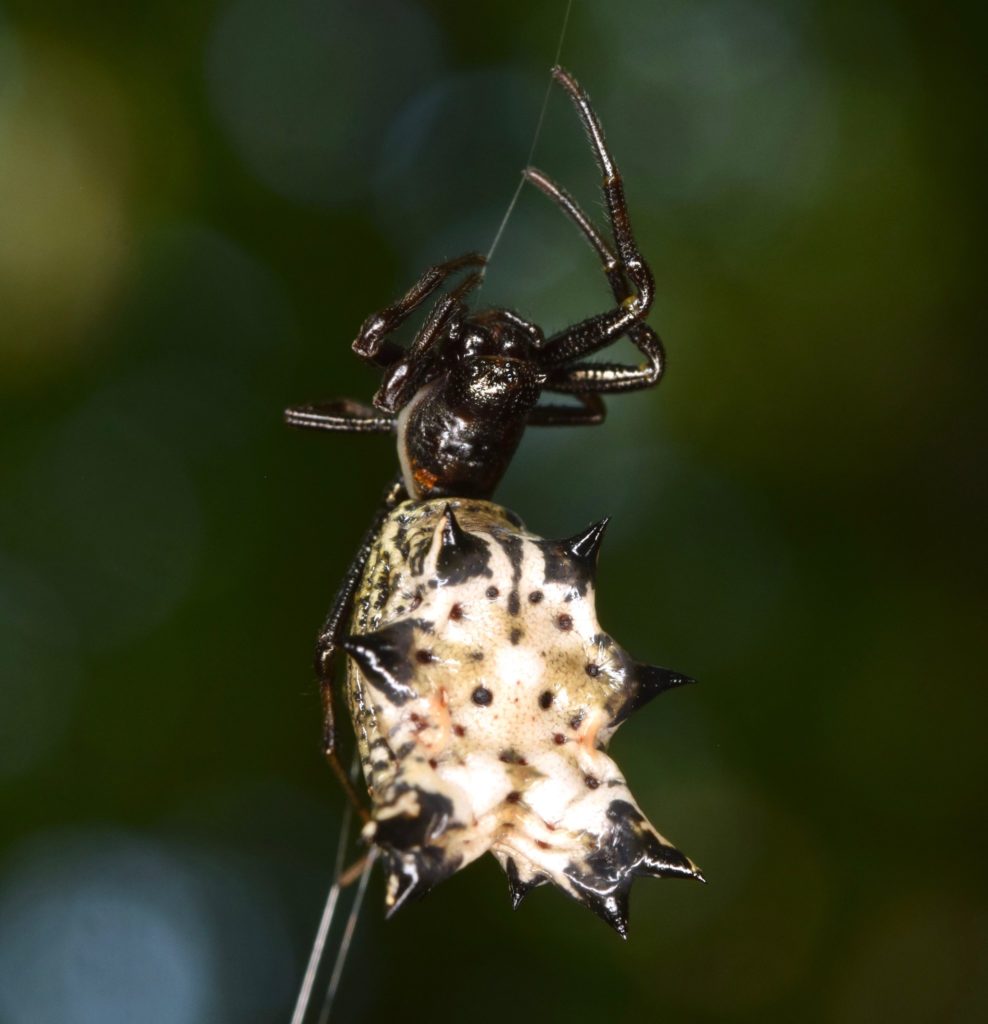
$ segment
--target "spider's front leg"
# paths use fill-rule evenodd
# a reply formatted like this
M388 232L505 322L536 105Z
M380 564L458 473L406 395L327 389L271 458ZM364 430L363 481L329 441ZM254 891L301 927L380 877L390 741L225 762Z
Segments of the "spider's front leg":
M482 273L474 272L465 277L456 287L438 299L407 350L386 372L382 383L374 397L374 407L396 415L414 395L425 381L433 364L429 353L456 319L465 315L464 298L482 282Z
M433 293L452 275L462 270L472 268L482 268L486 262L485 257L477 253L469 253L429 267L401 299L377 313L372 314L364 321L352 346L354 352L363 359L383 368L389 368L398 363L406 354L400 346L386 339Z
M616 363L606 367L606 372L576 374L559 372L549 386L561 390L624 390L647 386L656 380L654 363L661 364L661 346L653 332L635 330L648 314L654 295L654 278L637 245L632 232L621 176L604 140L603 130L585 91L567 71L557 66L552 75L568 93L585 128L602 176L602 187L616 250L616 258L575 203L537 171L527 171L529 179L558 202L571 217L598 252L618 303L615 309L588 318L551 336L540 351L540 363L549 370L598 351L624 335L629 335L649 360L652 379L626 374Z
M654 297L654 278L634 239L621 175L606 145L602 127L591 105L588 94L568 71L556 65L552 73L554 78L568 93L589 137L594 154L603 178L602 187L612 232L621 266L637 291L637 295L625 304L633 304L642 318L647 315Z
M423 355L461 305L462 297L480 282L480 274L472 273L451 292L439 299L408 351L387 339L413 312L453 274L472 267L483 267L486 261L482 255L471 253L430 267L401 299L365 320L351 348L362 358L388 371L375 399L373 408L350 399L340 399L291 407L284 414L286 423L299 428L348 433L387 433L395 430L394 415L401 407L408 391L409 378L415 376L413 370L421 365Z
M546 390L568 392L583 392L589 390L612 393L647 388L659 383L665 368L665 353L660 339L653 329L643 322L637 322L628 328L628 337L645 357L645 363L636 367L619 364L578 363L550 369ZM633 292L620 262L572 196L538 169L529 166L524 173L526 178L557 205L572 221L597 254L616 301L622 307ZM600 420L584 422L602 422L602 414ZM573 420L574 424L585 421Z

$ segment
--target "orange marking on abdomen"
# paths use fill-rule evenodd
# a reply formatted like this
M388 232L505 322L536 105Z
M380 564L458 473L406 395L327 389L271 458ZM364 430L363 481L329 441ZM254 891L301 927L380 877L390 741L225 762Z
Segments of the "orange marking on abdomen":
M437 481L438 476L422 467L416 467L412 473L416 482L424 492L430 491Z

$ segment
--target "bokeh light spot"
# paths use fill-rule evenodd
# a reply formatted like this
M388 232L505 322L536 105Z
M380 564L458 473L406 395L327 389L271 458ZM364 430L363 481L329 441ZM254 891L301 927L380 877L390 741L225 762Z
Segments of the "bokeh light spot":
M44 526L45 545L38 558L81 624L86 644L98 650L139 636L165 618L183 598L195 575L202 541L201 511L197 494L183 462L137 423L93 400L60 425L46 446L40 448L25 484L22 500L33 509L36 527Z
M614 16L614 10L597 12L602 39L621 55L619 65L629 73L622 77L620 106L624 119L633 118L638 126L623 162L629 180L652 180L669 201L707 203L734 192L740 207L756 202L761 218L750 227L759 238L774 228L789 205L813 200L826 179L837 138L830 83L805 34L806 4L770 5L749 0L723 0L702 4L676 0L655 9L648 18Z
M191 1024L204 1020L209 998L210 954L205 916L183 869L153 847L117 836L78 837L63 835L27 844L0 890L0 1017L8 1024L36 1024L46 1020L64 1024Z
M129 142L122 99L105 74L75 54L37 42L19 47L21 71L10 98L0 109L0 302L5 323L0 334L0 367L24 375L63 371L66 352L78 346L117 290L124 267L131 227L128 210ZM0 56L13 53L11 42L0 39Z
M336 207L363 193L381 131L382 120L412 90L435 74L439 43L430 17L422 8L397 0L367 4L354 0L289 0L275 5L262 0L235 0L220 16L211 41L207 63L208 87L216 116L249 169L268 186L285 197L323 207Z
M508 70L494 69L449 74L411 96L386 131L374 178L376 215L381 226L395 246L409 258L411 268L468 250L486 251L517 181L532 135L539 99L539 82Z
M273 1020L284 1014L291 995L295 970L282 908L267 874L245 856L207 845L151 840L115 831L41 833L18 846L0 885L0 1018L7 1024L108 1024L140 1022L150 1024L240 1024L247 1020Z
M78 645L77 631L67 608L36 571L17 562L0 550L0 678L3 682L3 712L0 716L0 779L21 775L34 768L58 746L64 735L83 674Z
M829 1019L842 1024L867 1024L879 1020L895 1021L899 1024L938 1024L943 1021L984 1021L988 1007L984 978L984 954L988 940L983 910L979 916L968 895L931 887L900 891L882 907L871 909L845 949L846 965L836 989Z

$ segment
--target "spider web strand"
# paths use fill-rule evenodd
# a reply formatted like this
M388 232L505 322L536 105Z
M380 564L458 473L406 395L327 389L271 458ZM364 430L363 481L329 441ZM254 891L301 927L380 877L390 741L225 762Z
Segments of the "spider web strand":
M525 180L523 173L515 189L486 256L486 264L482 273L485 273L505 231L506 227L519 199ZM553 83L550 75L541 106L532 141L525 164L526 167L532 164L537 145L542 131ZM573 0L567 0L567 3L552 65L559 65L572 7Z
M353 804L346 800L341 821L333 869L333 882L328 893L291 1019L290 1024L304 1024L311 1004L312 992L321 968L339 899L344 885L342 879L351 832L353 816ZM351 782L356 779L359 768L358 754L354 752L349 771Z
M376 860L378 851L376 847L372 847L366 858L364 866L360 876L356 893L337 954L335 965L327 990L318 1024L329 1024L331 1009L337 992L354 934L370 876Z
M332 924L341 889L340 880L349 834L352 816L352 807L347 803L341 824L333 874L334 881L329 890L292 1016L290 1024L303 1024L311 1000L312 992L325 950L327 940Z

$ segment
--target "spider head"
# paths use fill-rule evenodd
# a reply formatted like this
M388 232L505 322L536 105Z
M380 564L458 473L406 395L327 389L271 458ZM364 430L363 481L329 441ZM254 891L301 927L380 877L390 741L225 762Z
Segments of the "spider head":
M476 358L501 356L509 359L532 361L533 349L541 338L534 335L528 325L522 325L507 317L504 311L492 310L460 325L451 333L447 344L459 359L468 360Z

